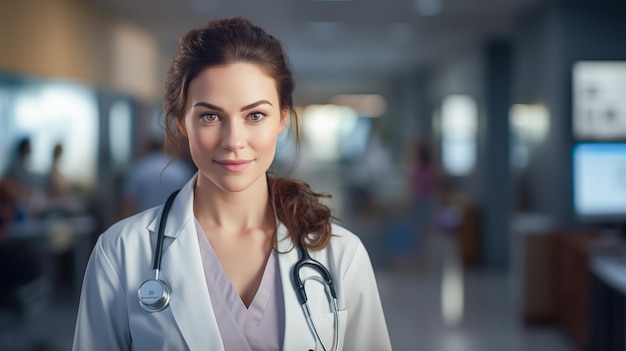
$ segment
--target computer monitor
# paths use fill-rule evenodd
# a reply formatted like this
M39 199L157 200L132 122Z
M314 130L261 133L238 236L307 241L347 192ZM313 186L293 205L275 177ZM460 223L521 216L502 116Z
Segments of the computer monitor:
M624 97L626 93L626 61L579 61L574 64L572 69L573 117L572 121L573 135L576 140L605 142L626 140L626 101Z
M626 222L626 142L583 142L575 145L572 152L573 178L573 205L575 214L578 219L586 222L611 223L622 225Z

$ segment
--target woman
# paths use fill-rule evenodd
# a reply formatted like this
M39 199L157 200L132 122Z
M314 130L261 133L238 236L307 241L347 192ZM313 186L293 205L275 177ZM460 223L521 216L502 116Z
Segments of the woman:
M153 271L162 206L148 210L113 225L97 242L85 274L74 341L75 350L323 350L385 350L391 347L374 275L367 252L355 235L332 223L329 208L320 202L322 196L311 191L307 185L294 180L269 177L267 172L274 158L277 137L290 122L298 129L292 105L293 78L280 42L243 18L215 20L190 32L181 39L177 53L169 69L166 84L165 105L168 145L179 145L178 138L185 138L198 172L180 191L171 204L165 227L160 269ZM307 265L296 273L305 283L312 324L307 319L293 283L293 268L303 254L299 247L326 267L334 281L338 312L333 314L319 274ZM158 274L172 290L157 301L172 300L157 307L139 295L155 292L141 284Z
M47 181L47 193L50 198L62 198L68 196L70 192L70 185L65 177L61 171L61 163L64 150L62 144L55 144L53 149L52 166L51 166Z

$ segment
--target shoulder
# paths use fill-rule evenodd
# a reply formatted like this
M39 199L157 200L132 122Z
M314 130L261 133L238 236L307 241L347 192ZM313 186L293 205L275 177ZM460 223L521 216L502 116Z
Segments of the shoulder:
M331 231L332 235L331 240L331 245L349 246L353 246L361 244L360 238L350 230L343 226L339 224L333 222L331 225Z
M333 222L331 225L332 238L331 241L332 244L333 239L342 243L355 245L361 242L360 238L350 230L340 224Z
M102 248L106 251L110 251L122 249L121 245L149 239L148 232L151 225L156 219L162 206L158 206L136 214L121 220L111 225L105 232L101 234L98 240Z
M321 251L327 251L327 254L332 261L338 266L346 269L352 265L357 259L357 261L364 257L369 257L367 251L360 238L354 233L343 226L333 222L331 226L332 234L329 246Z
M93 284L101 284L96 282L103 280L115 285L118 284L127 285L129 277L135 276L128 273L136 267L149 267L152 249L151 238L149 227L157 213L157 207L116 222L100 235L92 251L90 259L85 272L85 281L89 281Z

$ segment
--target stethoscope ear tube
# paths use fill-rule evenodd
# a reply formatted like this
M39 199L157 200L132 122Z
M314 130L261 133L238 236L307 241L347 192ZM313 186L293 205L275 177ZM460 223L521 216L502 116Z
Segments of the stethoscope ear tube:
M312 317L305 288L304 282L300 276L300 270L304 267L309 267L319 273L321 277L314 276L305 279L312 279L318 281L324 285L326 294L329 301L334 318L334 327L333 350L337 351L339 346L339 319L336 293L331 275L327 268L319 262L311 258L304 244L301 243L297 246L300 256L299 260L294 265L291 272L293 285L299 302L303 309L307 322L311 328L316 339L320 344L324 351L328 351L318 332Z
M158 229L157 234L157 239L154 259L153 262L153 268L156 272L157 275L155 279L159 280L158 273L160 269L163 249L164 232L166 225L168 215L174 200L180 189L171 193L165 203L160 220Z
M301 305L307 302L308 300L305 289L303 280L300 276L300 270L307 266L319 273L324 281L333 299L337 298L333 280L331 275L327 268L319 262L311 258L303 243L302 243L297 246L300 256L299 260L294 265L292 269L292 279L298 298L299 302Z

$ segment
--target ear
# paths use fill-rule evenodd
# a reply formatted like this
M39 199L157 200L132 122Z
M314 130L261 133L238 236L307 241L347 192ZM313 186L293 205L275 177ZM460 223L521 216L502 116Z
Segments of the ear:
M183 117L181 118L177 118L176 122L179 131L184 137L188 137L185 124L185 118Z
M278 134L282 133L286 127L288 123L290 115L289 112L290 112L289 109L285 109L281 111L281 115L279 127Z

